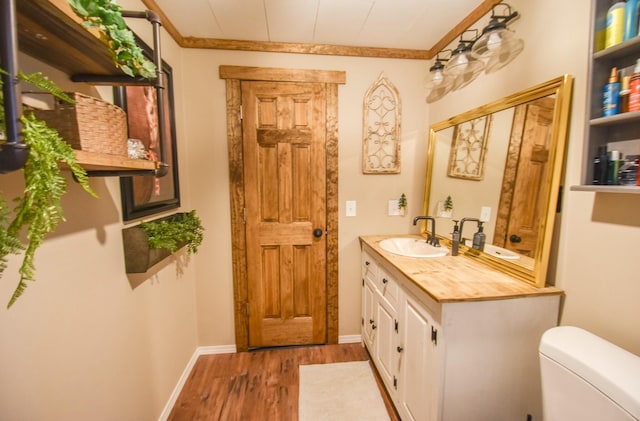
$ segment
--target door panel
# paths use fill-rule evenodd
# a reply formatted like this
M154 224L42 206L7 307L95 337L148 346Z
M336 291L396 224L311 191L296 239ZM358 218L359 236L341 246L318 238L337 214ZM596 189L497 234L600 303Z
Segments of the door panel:
M325 100L323 84L307 83L242 82L242 98L244 114L243 133L246 222L246 246L249 310L249 347L326 343L326 236L314 237L314 229L326 230Z

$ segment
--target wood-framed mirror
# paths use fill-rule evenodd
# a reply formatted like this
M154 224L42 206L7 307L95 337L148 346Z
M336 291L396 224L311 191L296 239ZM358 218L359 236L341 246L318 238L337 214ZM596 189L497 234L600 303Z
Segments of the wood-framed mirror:
M439 237L449 246L455 221L464 218L476 218L486 220L483 224L486 240L485 250L481 252L471 247L471 238L477 230L477 222L466 222L461 236L464 240L459 252L541 288L545 286L549 258L562 178L573 82L572 76L564 75L431 125L429 133L423 214L434 216Z

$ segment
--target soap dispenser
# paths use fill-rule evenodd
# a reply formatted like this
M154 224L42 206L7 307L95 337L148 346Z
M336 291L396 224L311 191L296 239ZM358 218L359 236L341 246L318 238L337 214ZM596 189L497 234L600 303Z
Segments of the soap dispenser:
M458 254L459 245L460 241L460 233L458 224L458 220L454 220L453 219L454 225L452 236L452 240L451 255L453 256L457 256Z
M478 222L478 231L473 235L472 248L478 250L483 251L485 246L486 236L484 232L483 231L483 224L480 220L480 222Z

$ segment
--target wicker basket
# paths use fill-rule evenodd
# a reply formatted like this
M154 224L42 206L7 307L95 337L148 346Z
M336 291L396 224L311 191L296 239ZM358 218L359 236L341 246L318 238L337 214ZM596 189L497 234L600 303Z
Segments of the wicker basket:
M49 127L56 129L64 140L71 145L73 149L122 156L127 157L127 125L126 114L121 108L99 99L79 93L72 92L67 94L77 102L72 104L56 99L54 110L33 110L36 117L46 122Z

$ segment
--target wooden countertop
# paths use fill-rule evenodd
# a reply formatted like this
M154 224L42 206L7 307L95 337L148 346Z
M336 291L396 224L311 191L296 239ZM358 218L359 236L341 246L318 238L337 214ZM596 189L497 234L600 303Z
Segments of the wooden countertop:
M438 302L478 301L504 299L541 295L563 295L563 290L553 287L538 288L533 285L501 272L463 255L453 256L449 255L436 258L415 258L398 255L388 252L379 247L379 242L387 238L396 237L425 238L418 235L384 235L380 236L361 236L360 240L364 250L376 252L388 263L400 272L421 289Z

